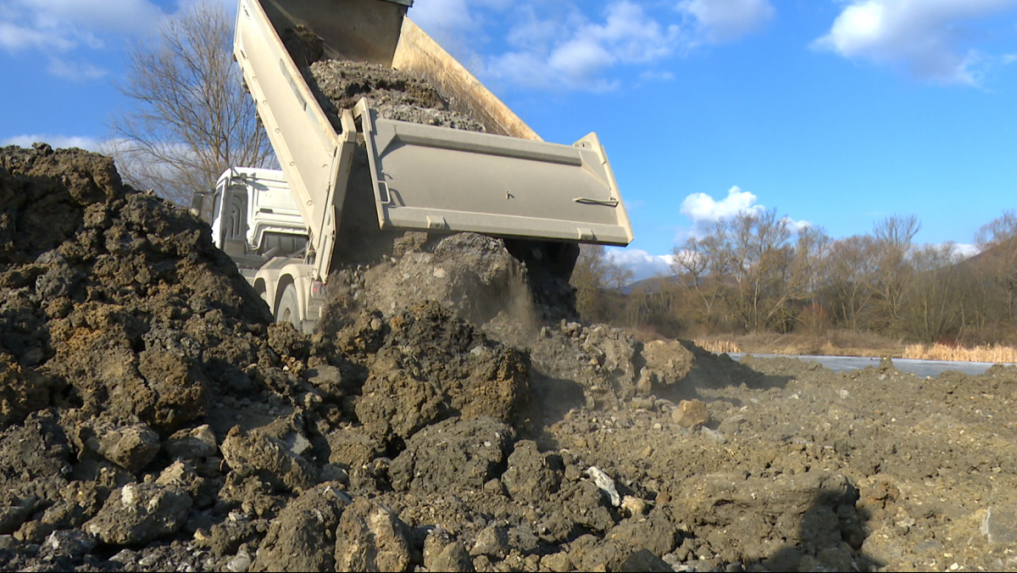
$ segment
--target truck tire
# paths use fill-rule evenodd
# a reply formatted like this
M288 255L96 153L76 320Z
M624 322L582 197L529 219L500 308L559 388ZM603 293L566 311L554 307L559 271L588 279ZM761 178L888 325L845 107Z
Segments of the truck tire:
M298 300L294 284L291 283L286 285L279 297L275 315L276 322L288 322L294 325L298 332L302 330L298 304Z

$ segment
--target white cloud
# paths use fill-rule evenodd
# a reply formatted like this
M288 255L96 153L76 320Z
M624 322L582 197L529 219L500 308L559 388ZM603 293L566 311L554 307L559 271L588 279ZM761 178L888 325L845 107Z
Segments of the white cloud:
M696 226L732 218L742 213L759 213L765 208L756 204L757 198L754 194L743 191L739 186L733 186L728 192L728 196L718 202L705 193L696 193L688 196L683 202L680 209L681 213L692 220Z
M704 193L695 193L686 197L680 208L680 212L691 220L693 224L691 231L684 231L679 234L679 238L689 236L698 238L704 235L711 224L728 220L743 214L760 215L767 209L759 203L756 195L743 190L738 186L734 186L729 189L727 196L719 201ZM811 222L804 220L796 220L785 215L781 220L792 233L796 234L807 228L813 227Z
M423 28L440 42L472 46L508 45L496 52L483 48L473 48L488 54L476 68L485 81L497 85L551 91L584 91L601 92L615 89L622 84L615 76L621 68L633 68L640 81L671 80L674 74L657 68L667 58L685 53L699 44L732 41L761 28L774 17L775 11L769 0L669 0L665 2L649 2L633 0L608 0L601 2L514 0L419 0L408 14Z
M814 48L829 50L848 58L866 60L880 64L902 65L918 78L944 84L979 85L979 68L991 61L968 44L973 35L966 27L971 22L1017 8L1017 0L851 0L834 22L829 33L814 42Z
M105 76L107 72L83 61L87 49L104 49L109 42L129 34L141 34L155 26L162 17L163 11L150 0L0 0L0 13L4 14L0 27L0 48L12 53L38 51L50 60L46 70L53 76L76 81L90 80ZM75 51L75 61L66 60L59 56Z
M791 232L796 234L808 228L812 228L812 224L808 221L804 220L798 220L798 221L786 216L781 219L787 226L791 231Z
M53 134L24 134L11 137L3 140L1 145L6 146L13 145L26 148L31 146L35 143L46 143L55 148L71 148L75 147L91 151L99 152L103 148L104 142L91 137L83 136L73 136Z
M775 10L768 0L684 0L677 5L679 11L695 19L698 32L706 42L719 43L735 41L764 27L774 16Z
M435 35L456 34L470 32L476 28L476 20L467 0L426 0L422 2L416 2L408 14L415 23Z
M38 30L20 26L9 22L0 22L0 47L12 52L24 49L42 49L51 48L63 51L71 49L75 43L59 36L55 37L51 34Z
M633 282L657 276L666 276L672 273L670 264L673 257L669 255L652 255L643 250L630 248L607 248L605 253L609 261L633 271Z
M978 254L982 251L977 245L971 244L967 244L953 243L953 254L961 260L966 259Z
M619 83L604 77L611 68L622 65L651 65L674 53L683 43L683 33L677 24L664 25L649 15L641 5L627 0L616 0L607 5L601 22L591 21L576 9L558 10L548 17L540 18L533 6L519 10L524 17L510 29L506 39L514 46L511 51L490 59L486 68L487 75L510 84L542 89L604 91L616 88Z
M147 0L12 0L11 4L19 4L27 11L38 29L58 30L69 25L77 30L92 33L114 32L123 33L132 33L149 28L161 17L162 13L158 6Z
M107 75L108 71L95 66L89 63L66 60L59 58L51 58L47 71L54 76L75 81L81 81L101 78Z
M639 76L639 80L642 82L659 82L672 81L676 79L674 73L667 71L657 71L650 70L642 72Z

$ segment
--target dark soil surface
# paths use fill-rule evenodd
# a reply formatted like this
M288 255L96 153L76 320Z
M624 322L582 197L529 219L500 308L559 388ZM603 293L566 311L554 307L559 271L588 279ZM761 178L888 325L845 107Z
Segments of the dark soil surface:
M677 341L641 342L625 331L567 320L544 321L528 290L527 269L495 239L470 235L406 238L384 263L346 270L333 281L329 314L312 337L270 322L267 310L227 257L211 246L209 227L182 209L122 185L111 161L96 154L38 149L0 149L0 567L10 570L480 570L1015 570L1017 538L1017 371L999 366L978 377L949 373L927 380L900 373L890 365L839 374L792 359L744 359L741 364ZM566 303L544 306L544 315L569 312Z

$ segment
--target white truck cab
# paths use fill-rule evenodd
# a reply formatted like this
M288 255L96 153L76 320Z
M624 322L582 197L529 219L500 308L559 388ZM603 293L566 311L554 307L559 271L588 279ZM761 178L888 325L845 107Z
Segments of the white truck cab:
M290 322L299 330L309 331L318 318L323 290L322 282L313 280L313 268L307 261L309 234L283 173L275 170L250 168L231 168L221 175L211 196L211 221L213 242L236 262L239 270L268 304L276 320ZM196 195L195 205L200 208L207 193Z

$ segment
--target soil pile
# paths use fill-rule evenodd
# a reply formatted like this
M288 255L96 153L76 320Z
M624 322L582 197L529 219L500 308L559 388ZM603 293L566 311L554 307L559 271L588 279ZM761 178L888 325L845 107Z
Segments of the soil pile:
M483 124L472 117L451 110L446 99L429 83L421 79L382 65L351 61L326 59L322 39L302 25L284 30L282 40L293 60L314 92L317 100L337 131L342 132L342 127L339 119L342 109L351 109L363 98L368 98L372 108L383 118L477 132L485 131Z
M305 75L310 75L318 92L318 100L338 130L342 128L338 121L339 110L353 108L361 98L368 98L372 106L383 118L469 131L484 132L484 126L475 119L450 109L444 98L427 82L394 69L379 65L341 60L323 60L310 64Z
M469 235L433 240L407 238L383 265L348 270L334 283L329 317L313 337L268 322L267 309L224 255L212 247L208 225L155 197L122 186L110 161L94 154L39 148L0 150L0 480L0 564L6 569L63 570L645 570L1016 569L1012 548L1017 539L1016 372L999 367L978 378L946 373L935 380L915 379L891 365L841 375L790 359L733 361L676 341L645 341L607 326L522 319L528 300L510 294L524 286L525 267L496 240Z
M0 152L1 232L9 239L0 264L2 399L0 474L5 486L0 524L0 557L6 568L113 569L125 568L272 569L293 567L293 552L308 556L299 566L406 569L426 563L485 568L505 559L535 563L591 524L601 536L621 519L602 503L600 490L573 461L520 438L535 433L529 352L499 343L449 308L479 283L502 290L522 269L497 241L475 236L447 238L435 248L439 263L472 249L478 275L446 292L445 304L423 295L388 311L356 310L313 337L301 336L288 325L269 325L267 309L226 256L212 246L207 224L156 197L122 186L110 159L76 150L55 151L42 144L33 150L7 148ZM526 525L533 510L555 517L546 536ZM406 249L407 265L423 251ZM364 300L388 301L380 290Z

